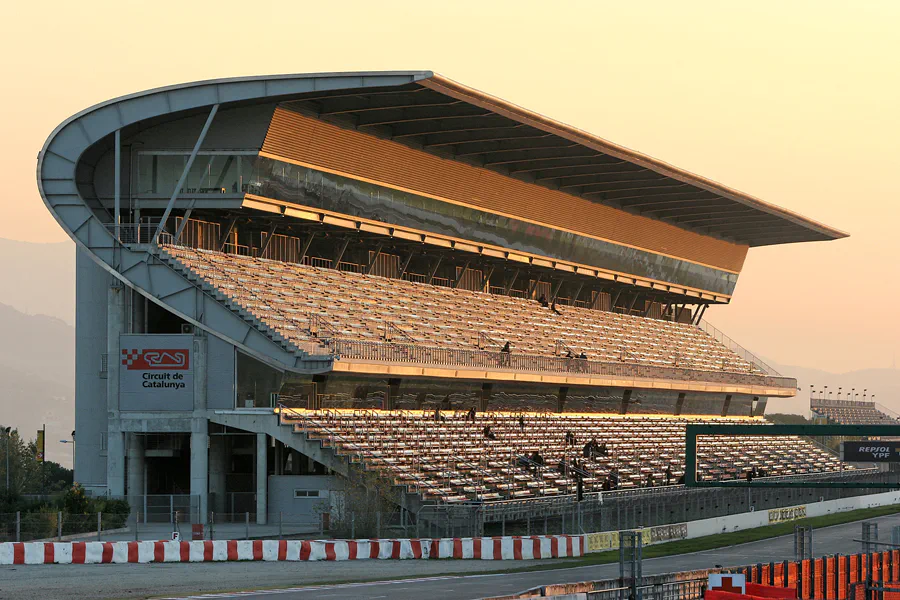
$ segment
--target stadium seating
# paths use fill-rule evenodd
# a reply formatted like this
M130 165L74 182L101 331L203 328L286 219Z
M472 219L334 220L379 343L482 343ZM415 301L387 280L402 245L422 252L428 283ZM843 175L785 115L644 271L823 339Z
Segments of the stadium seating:
M444 411L437 421L434 411L332 410L306 410L282 409L283 422L292 423L296 434L305 435L390 477L397 485L404 485L430 499L452 502L479 500L523 499L572 493L575 489L574 458L586 492L601 490L611 471L618 473L618 489L633 489L665 485L668 467L670 484L675 485L684 472L685 424L766 423L759 419L497 412L478 413L474 423L466 419L466 412ZM698 442L698 473L702 479L735 479L756 467L770 477L839 471L840 463L834 455L802 437L744 436ZM604 455L584 458L584 444L591 440L606 447ZM524 459L538 451L544 462L542 469ZM566 433L575 435L575 444L566 444ZM488 426L495 439L487 439L484 428ZM571 468L560 468L562 460Z
M310 342L310 330L341 339L379 342L385 339L441 348L498 350L507 340L515 354L559 357L563 352L584 353L589 360L736 373L763 373L697 327L687 324L567 306L557 314L535 302L507 296L477 292L302 265L167 245L164 250L190 277L200 277L291 341Z
M810 407L812 412L824 417L837 424L856 425L870 425L897 424L896 420L878 409L873 402L836 401L829 405L812 402Z

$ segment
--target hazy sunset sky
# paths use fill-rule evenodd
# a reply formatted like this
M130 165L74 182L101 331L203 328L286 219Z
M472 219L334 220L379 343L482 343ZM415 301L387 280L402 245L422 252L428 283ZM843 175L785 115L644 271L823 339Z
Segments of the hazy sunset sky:
M67 240L43 206L35 185L35 156L53 128L71 114L108 98L168 84L228 76L358 70L428 69L849 232L847 240L752 249L731 306L709 310L707 319L750 349L776 361L835 371L888 366L900 355L900 317L893 300L900 295L900 177L900 2L721 2L424 2L218 2L18 2L0 40L3 92L0 157L5 167L4 201L0 201L0 237L45 242Z

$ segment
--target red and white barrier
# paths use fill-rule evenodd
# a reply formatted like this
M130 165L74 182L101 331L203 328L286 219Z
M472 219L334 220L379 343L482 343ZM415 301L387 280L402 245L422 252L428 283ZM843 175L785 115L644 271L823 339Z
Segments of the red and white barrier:
M52 542L0 543L0 565L25 564L73 564L247 561L336 561L369 559L394 560L444 558L486 560L525 560L583 556L585 549L584 536L550 536L423 539L334 540L245 540L196 541L90 542Z

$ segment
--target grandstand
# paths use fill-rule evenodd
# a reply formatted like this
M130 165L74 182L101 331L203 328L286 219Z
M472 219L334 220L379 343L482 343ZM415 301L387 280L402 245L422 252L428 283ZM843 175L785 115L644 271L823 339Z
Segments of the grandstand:
M897 422L897 418L886 408L872 401L840 400L810 397L810 409L814 416L825 418L831 423L849 425L869 425L892 424Z
M403 508L414 506L572 499L575 493L677 486L683 473L686 423L760 423L769 399L795 396L797 380L780 374L702 319L708 307L728 305L750 247L838 239L842 232L429 72L393 72L283 76L218 80L151 90L100 104L66 120L50 136L39 157L38 182L45 204L77 246L76 477L90 493L144 499L155 494L190 496L200 515L235 509L235 498L249 499L259 524L276 513L312 513L314 504L348 483L351 465L360 465L406 492ZM845 470L831 452L802 437L784 441L755 436L701 443L699 467L702 479L822 476Z

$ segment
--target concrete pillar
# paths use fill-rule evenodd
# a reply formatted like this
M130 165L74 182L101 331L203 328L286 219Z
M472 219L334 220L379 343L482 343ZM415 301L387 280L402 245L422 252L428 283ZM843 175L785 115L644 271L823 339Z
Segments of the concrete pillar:
M208 515L208 496L209 448L208 421L204 418L193 418L192 422L190 460L190 490L191 496L196 497L198 502L199 522L206 524Z
M197 336L193 340L193 352L194 407L191 430L190 493L197 498L197 507L200 523L207 524L209 510L209 451L210 447L208 431L207 404L207 367L206 338Z
M256 502L257 524L264 525L267 521L267 435L264 433L257 433L256 456Z
M209 496L210 500L208 511L220 513L226 512L226 475L228 468L227 446L228 440L225 435L210 435L209 440Z
M110 419L107 442L107 495L114 497L125 497L125 452L124 433L119 430L119 419Z
M127 483L128 485L127 494L133 507L144 505L141 498L145 493L145 455L144 440L139 434L133 433L128 433L127 472L128 472Z
M107 336L108 370L107 389L108 438L107 453L107 495L118 497L125 496L125 445L119 416L119 376L121 365L120 335L125 332L125 312L127 289L118 281L108 287Z

